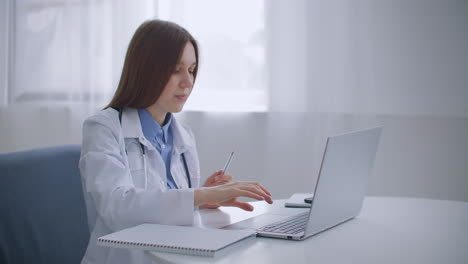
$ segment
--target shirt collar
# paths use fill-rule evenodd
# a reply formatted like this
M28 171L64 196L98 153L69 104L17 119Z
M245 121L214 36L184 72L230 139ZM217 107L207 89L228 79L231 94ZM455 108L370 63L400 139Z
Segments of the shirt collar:
M145 109L138 109L138 113L140 120L141 125L144 136L148 139L157 138L161 140L165 143L167 143L168 133L173 119L171 113L167 113L163 126L161 127L158 122L155 121L149 112Z

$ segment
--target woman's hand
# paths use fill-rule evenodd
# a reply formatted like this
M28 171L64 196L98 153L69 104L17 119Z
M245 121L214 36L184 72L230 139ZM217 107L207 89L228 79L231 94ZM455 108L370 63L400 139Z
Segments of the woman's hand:
M225 184L231 181L232 180L232 176L228 174L224 174L222 170L220 170L210 175L212 176L209 176L203 185L203 187L209 187L221 185Z
M238 200L237 197L247 197L259 200L264 200L269 203L273 203L270 192L264 187L258 183L254 182L234 182L226 184L210 187L203 187L195 190L194 205L197 206L206 204L209 206L232 206L240 208L247 211L252 211L253 209L252 205Z
M226 174L223 173L223 170L219 170L211 175L207 179L203 185L203 187L209 187L222 185L227 183L231 181L233 176ZM220 206L219 205L213 204L204 204L199 207L203 209L205 208L208 209L216 209Z

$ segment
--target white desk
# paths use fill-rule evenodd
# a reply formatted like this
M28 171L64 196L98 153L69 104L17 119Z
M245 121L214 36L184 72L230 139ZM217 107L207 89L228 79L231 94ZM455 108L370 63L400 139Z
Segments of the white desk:
M153 252L145 252L157 263L319 263L434 263L468 264L468 203L462 202L407 198L379 197L367 197L360 215L356 218L343 224L303 241L295 241L266 238L256 238L235 245L225 254L213 258L199 257ZM219 227L245 219L269 210L304 210L296 209L282 208L284 200L277 200L272 207L263 202L253 202L255 209L254 213L245 212L235 208L223 208L219 210L200 210L201 223L199 225L209 227Z

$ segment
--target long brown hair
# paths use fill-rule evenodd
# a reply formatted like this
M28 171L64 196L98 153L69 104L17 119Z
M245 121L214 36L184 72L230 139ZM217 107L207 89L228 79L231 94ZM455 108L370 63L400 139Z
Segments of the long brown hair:
M190 42L194 47L196 59L196 66L193 73L195 82L197 74L199 62L199 54L197 42L187 30L176 24L168 21L156 20L150 20L143 23L136 31L130 42L127 52L121 76L118 87L110 103L104 108L113 107L119 107L146 108L153 104L157 101L181 57L186 43Z

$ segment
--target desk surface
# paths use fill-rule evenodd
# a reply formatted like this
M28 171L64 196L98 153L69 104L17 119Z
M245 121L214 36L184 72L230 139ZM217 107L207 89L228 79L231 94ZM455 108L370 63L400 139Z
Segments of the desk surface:
M426 199L383 197L366 197L363 208L359 216L350 221L303 241L294 241L259 237L251 240L234 245L227 253L211 258L152 252L145 252L158 263L317 263L461 263L468 264L468 203L464 202L432 200ZM219 210L201 210L197 225L217 228L249 218L267 211L290 210L305 210L302 209L283 208L284 200L276 200L272 206L262 202L252 202L256 210L251 213L235 208L223 208Z

